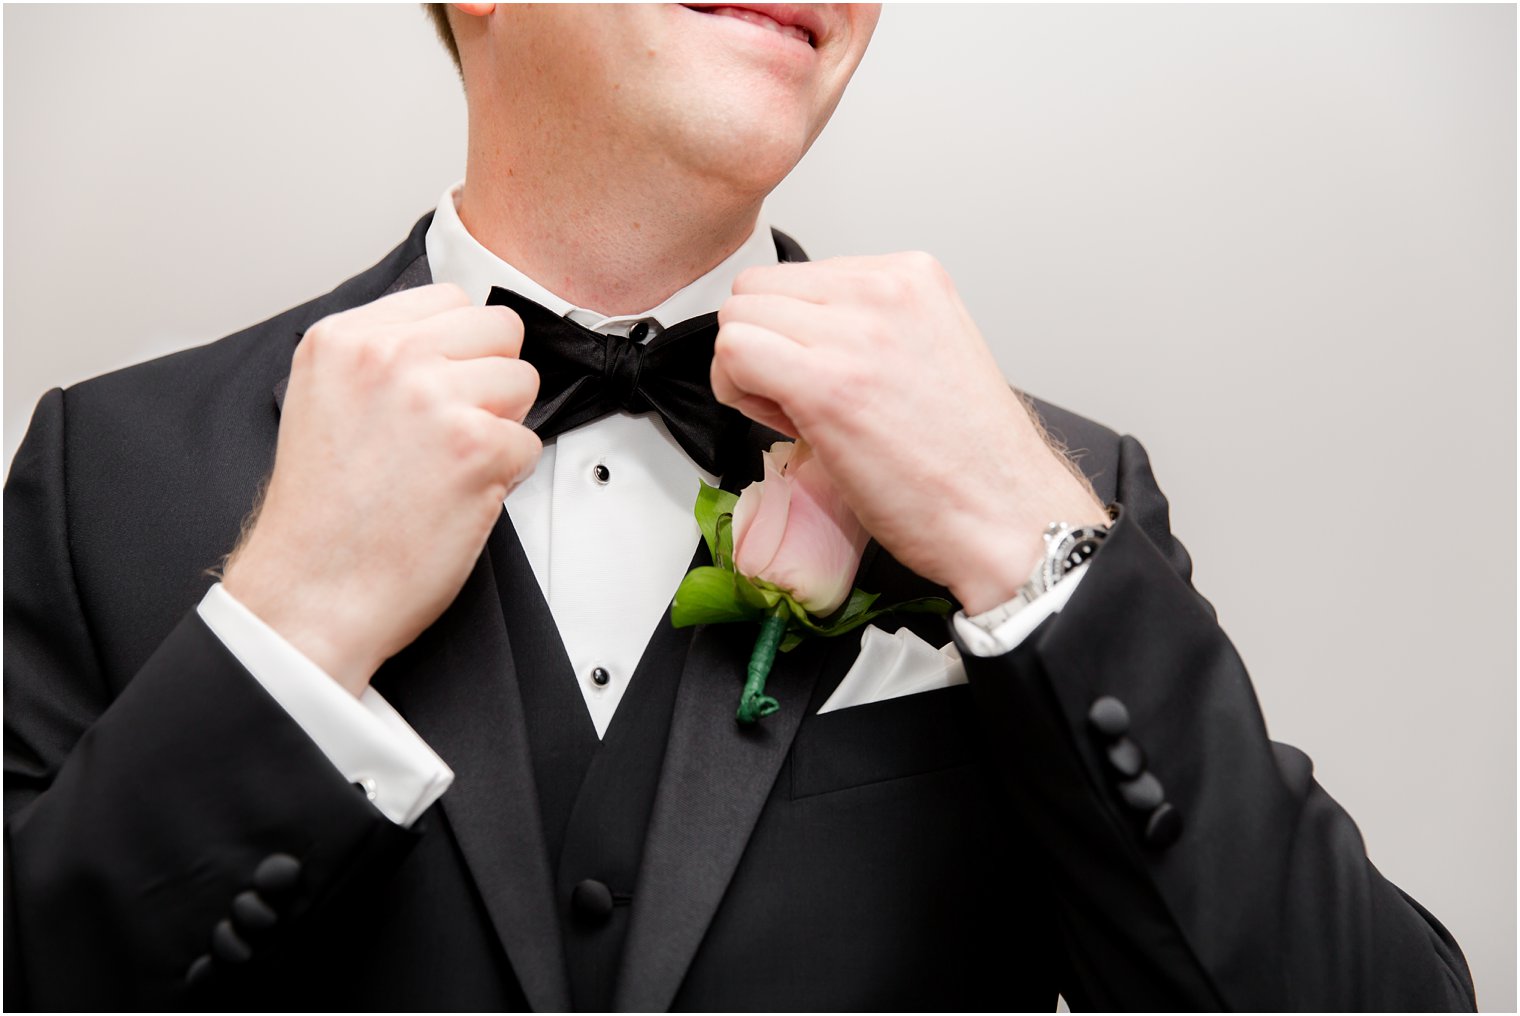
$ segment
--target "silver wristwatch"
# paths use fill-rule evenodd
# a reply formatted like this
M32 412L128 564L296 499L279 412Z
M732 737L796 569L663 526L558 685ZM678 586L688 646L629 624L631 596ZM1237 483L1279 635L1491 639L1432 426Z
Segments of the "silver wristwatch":
M1028 579L1012 599L981 614L967 617L968 621L990 633L1038 597L1053 588L1068 574L1091 558L1110 532L1107 526L1076 526L1063 522L1053 522L1044 530L1045 552Z

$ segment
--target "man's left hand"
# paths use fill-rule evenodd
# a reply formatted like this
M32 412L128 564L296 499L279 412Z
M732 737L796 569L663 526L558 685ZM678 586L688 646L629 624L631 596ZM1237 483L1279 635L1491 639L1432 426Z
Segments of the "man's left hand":
M867 530L904 565L951 590L969 614L984 611L1014 596L1043 553L1042 532L1052 520L1091 525L1107 523L1107 512L1062 453L1052 447L1018 395L1011 389L944 269L928 254L918 252L750 268L736 278L732 295L721 308L711 381L717 398L765 425L806 439Z

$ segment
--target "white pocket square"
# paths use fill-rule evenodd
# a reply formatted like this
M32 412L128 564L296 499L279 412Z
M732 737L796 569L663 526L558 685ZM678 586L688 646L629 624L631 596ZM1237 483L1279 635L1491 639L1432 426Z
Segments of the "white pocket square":
M833 693L819 710L819 714L966 683L967 679L959 653L952 642L937 649L905 627L892 634L868 624L862 632L860 653Z

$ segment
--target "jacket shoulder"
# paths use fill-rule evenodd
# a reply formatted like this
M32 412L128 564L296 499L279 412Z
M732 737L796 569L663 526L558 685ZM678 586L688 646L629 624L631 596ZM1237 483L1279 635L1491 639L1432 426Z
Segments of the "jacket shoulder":
M408 236L379 262L318 297L216 341L149 360L75 384L65 391L71 416L103 412L116 421L139 418L155 409L204 412L206 399L239 403L245 398L269 399L272 385L289 372L290 357L301 334L314 323L327 315L371 302L385 293L425 252L425 235L432 218L431 211L416 223Z

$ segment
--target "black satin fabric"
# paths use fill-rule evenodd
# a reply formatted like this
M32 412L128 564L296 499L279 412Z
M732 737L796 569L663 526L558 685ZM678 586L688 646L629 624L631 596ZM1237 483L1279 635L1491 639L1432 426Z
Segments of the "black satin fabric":
M523 320L524 336L520 358L535 365L540 379L539 395L523 423L544 439L617 411L659 413L673 436L690 457L711 474L724 472L720 454L736 432L747 429L747 420L736 411L717 402L711 390L710 371L718 325L715 312L674 324L645 343L620 335L604 335L581 326L512 291L493 286L486 304L508 306Z

